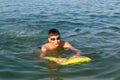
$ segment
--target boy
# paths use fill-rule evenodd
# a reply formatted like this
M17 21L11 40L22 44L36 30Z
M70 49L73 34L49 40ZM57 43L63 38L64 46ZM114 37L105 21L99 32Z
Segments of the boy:
M48 43L45 43L45 44L41 46L41 50L40 57L42 58L46 56L47 55L48 56L52 56L56 57L60 56L60 50L65 49L69 49L75 52L76 54L72 57L79 57L81 52L81 51L73 47L69 42L61 40L59 31L58 30L53 28L54 29L50 29L48 32ZM60 58L56 61L61 62L63 62L67 59L63 58Z

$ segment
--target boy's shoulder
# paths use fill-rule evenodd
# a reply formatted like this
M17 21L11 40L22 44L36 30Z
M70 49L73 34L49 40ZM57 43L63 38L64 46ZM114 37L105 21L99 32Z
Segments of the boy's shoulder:
M71 44L67 41L61 41L61 45L63 45L65 47Z
M41 46L43 48L47 48L49 44L50 43L46 43Z
M70 44L69 43L68 41L64 41L63 39L62 43L66 44Z

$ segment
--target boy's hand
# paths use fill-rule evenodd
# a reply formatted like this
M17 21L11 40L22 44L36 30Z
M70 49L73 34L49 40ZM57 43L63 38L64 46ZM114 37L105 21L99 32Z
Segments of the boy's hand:
M57 61L59 63L66 62L67 59L65 58L58 58Z
M75 55L73 55L72 58L79 58L81 56Z

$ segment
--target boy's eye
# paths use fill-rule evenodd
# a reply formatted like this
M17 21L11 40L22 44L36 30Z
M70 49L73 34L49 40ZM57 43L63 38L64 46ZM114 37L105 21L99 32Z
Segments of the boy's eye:
M56 38L51 38L52 41L56 40L54 39Z
M60 40L60 37L56 38L52 38L49 40L55 41L56 40Z

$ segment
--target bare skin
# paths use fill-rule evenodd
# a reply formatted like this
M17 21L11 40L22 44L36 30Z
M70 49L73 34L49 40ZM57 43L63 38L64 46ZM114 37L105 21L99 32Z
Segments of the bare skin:
M48 39L48 43L43 44L41 47L40 57L42 58L46 56L55 56L56 57L61 55L60 52L61 49L69 49L75 52L76 54L71 57L79 57L81 53L81 51L73 47L69 42L65 41L59 39L59 35L53 35L55 36L50 36ZM58 58L58 60L56 61L60 62L64 62L67 60L64 58ZM52 40L53 39L55 40Z

